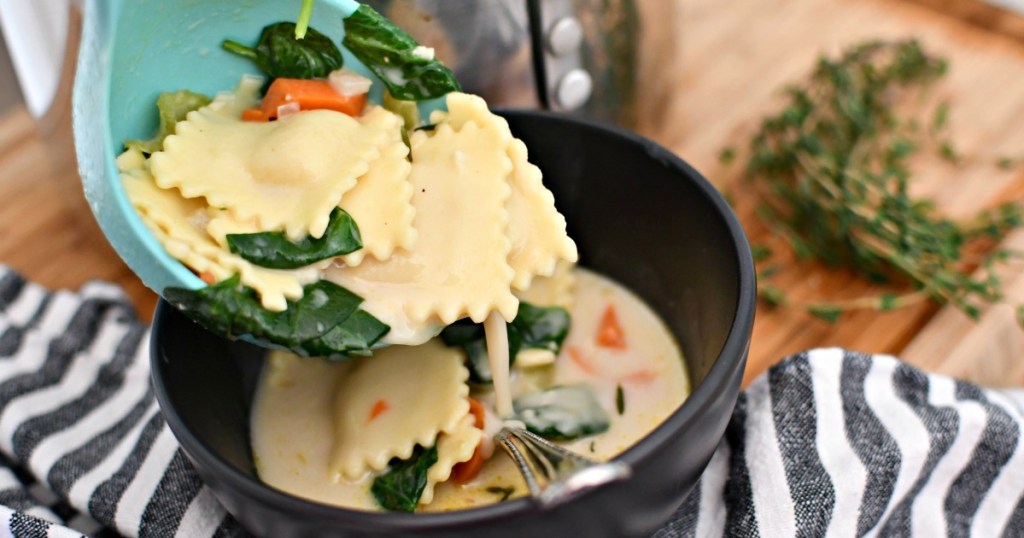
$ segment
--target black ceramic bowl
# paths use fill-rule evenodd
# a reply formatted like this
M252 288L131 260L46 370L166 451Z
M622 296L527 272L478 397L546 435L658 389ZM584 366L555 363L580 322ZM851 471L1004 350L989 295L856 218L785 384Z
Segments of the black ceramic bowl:
M438 514L370 513L333 507L297 498L264 485L255 474L249 442L249 411L264 351L242 342L230 342L210 334L163 302L157 307L152 338L152 372L157 396L169 425L204 480L228 510L250 531L267 537L348 536L540 537L545 536L629 537L650 535L674 512L700 476L722 436L736 401L750 338L755 302L755 280L751 256L743 231L723 198L699 173L664 148L627 132L546 113L505 111L513 133L528 144L531 161L540 167L579 248L581 263L615 279L643 298L663 319L682 347L694 392L659 428L619 457L634 468L632 479L597 488L553 509L543 510L526 498L482 508Z

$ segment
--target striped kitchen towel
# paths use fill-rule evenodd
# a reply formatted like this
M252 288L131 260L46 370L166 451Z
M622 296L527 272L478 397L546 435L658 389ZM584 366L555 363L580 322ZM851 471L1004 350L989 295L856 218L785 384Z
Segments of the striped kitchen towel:
M1021 443L1022 397L1011 391L995 391L936 375L926 374L887 356L873 356L837 349L820 349L786 358L742 393L726 435L697 487L657 537L756 536L761 537L828 536L1024 536L1024 448ZM120 288L92 282L76 293L49 292L0 265L0 537L139 536L226 537L247 535L200 482L165 424L148 383L148 328L138 321Z

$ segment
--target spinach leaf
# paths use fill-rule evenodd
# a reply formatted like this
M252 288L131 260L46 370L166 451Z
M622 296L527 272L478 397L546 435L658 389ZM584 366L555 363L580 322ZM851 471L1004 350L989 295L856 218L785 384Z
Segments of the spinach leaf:
M427 471L438 459L436 446L426 449L417 445L411 457L405 460L393 460L388 470L383 474L376 477L371 485L371 491L378 504L388 510L410 512L414 511L425 488L427 481Z
M521 349L543 349L558 353L568 333L571 322L570 315L566 309L559 307L540 307L521 302L516 317L510 325L510 349L514 337L517 341L516 353Z
M418 108L415 102L404 100L396 99L390 92L385 90L383 93L381 106L387 110L396 114L402 117L406 134L410 131L416 130L421 120Z
M476 383L489 384L493 382L493 377L488 358L483 325L475 323L468 318L457 321L441 330L440 337L448 347L462 347L467 355L467 366L470 372L470 380ZM516 356L510 352L510 365Z
M570 440L607 431L610 419L600 405L592 389L584 384L571 386L558 386L524 395L514 400L513 404L517 417L525 423L529 431L546 438L560 440Z
M187 114L209 104L212 100L205 95L185 90L162 93L157 100L157 106L159 113L159 126L156 135L148 140L129 140L125 142L125 148L130 149L134 148L149 154L162 150L163 141L166 137L175 133L176 123L185 119Z
M393 97L402 100L418 101L440 97L448 93L462 90L452 72L438 60L418 54L416 49L419 45L414 39L390 21L366 5L361 5L357 11L344 20L345 35L342 44L380 78Z
M280 313L263 308L255 291L240 284L240 278L237 274L219 283L197 290L170 287L164 290L164 298L191 318L213 332L230 338L248 335L267 347L283 348L303 356L321 356L333 359L342 359L357 355L369 355L371 346L386 334L390 328L366 312L358 309L362 298L331 282L323 280L305 286L302 299L288 302L288 308Z
M289 22L279 22L265 26L255 47L250 47L231 40L225 40L221 46L227 51L252 60L270 78L290 78L307 79L327 77L329 73L343 66L343 57L337 46L326 36L312 28L308 28L304 38L296 39L296 24Z
M311 356L333 356L341 354L347 357L356 356L372 356L370 346L381 338L389 331L390 327L363 310L357 310L343 322L337 325L319 337L304 342L303 347Z
M302 267L324 259L346 254L362 248L360 233L357 225L348 213L339 207L332 211L328 225L323 235L319 239L308 236L295 242L290 241L283 232L264 232L244 234L228 234L226 238L231 252L259 266L277 269L292 269Z
M507 324L509 346L510 364L514 361L517 354L524 349L543 349L559 353L571 325L570 314L562 307L538 307L521 301L516 317L512 322ZM470 371L470 379L477 383L491 383L493 379L487 353L485 334L482 324L477 324L466 318L458 321L446 327L440 335L445 344L451 347L462 347L467 354L467 365Z

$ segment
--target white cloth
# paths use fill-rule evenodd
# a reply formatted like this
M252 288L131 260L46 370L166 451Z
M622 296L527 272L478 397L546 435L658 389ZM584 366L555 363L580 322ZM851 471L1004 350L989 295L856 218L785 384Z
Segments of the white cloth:
M742 393L723 440L698 485L656 538L727 536L758 537L879 536L1024 536L1024 451L1021 441L1023 391L993 391L943 376L926 374L889 356L872 356L839 349L819 349L789 357L769 370ZM148 382L148 327L138 321L121 290L109 284L90 283L76 293L47 291L0 265L0 536L34 537L101 536L247 536L195 474L160 415Z

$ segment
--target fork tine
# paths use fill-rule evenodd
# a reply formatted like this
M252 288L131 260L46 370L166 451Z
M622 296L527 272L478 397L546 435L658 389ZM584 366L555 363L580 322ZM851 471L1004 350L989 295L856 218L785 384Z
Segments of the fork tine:
M601 462L585 457L544 439L522 428L505 426L495 437L498 442L512 458L527 484L532 496L545 508L563 503L583 491L607 483L628 478L633 474L629 465L619 461Z

